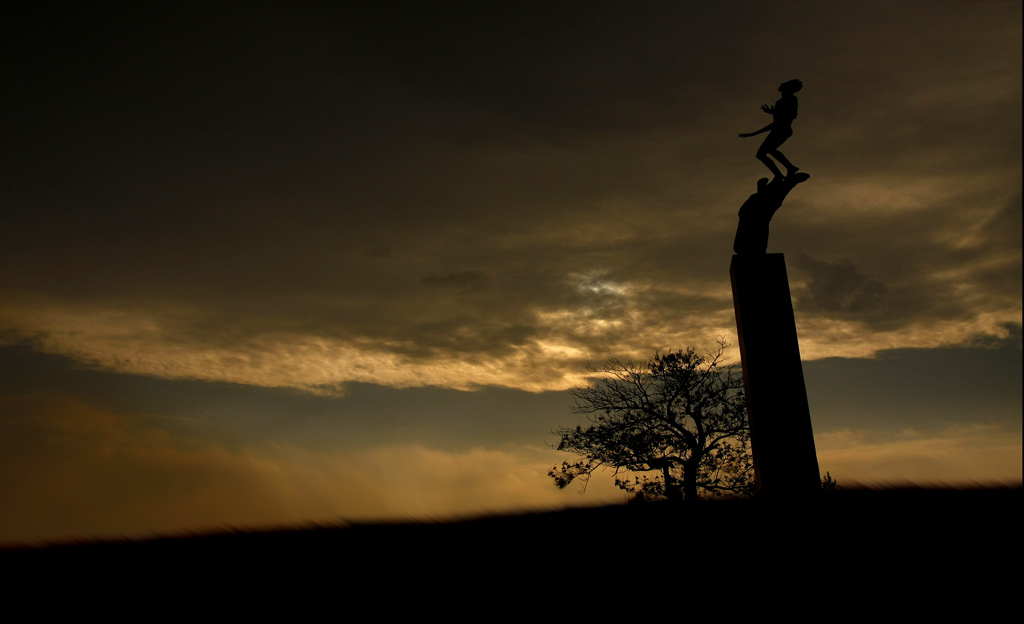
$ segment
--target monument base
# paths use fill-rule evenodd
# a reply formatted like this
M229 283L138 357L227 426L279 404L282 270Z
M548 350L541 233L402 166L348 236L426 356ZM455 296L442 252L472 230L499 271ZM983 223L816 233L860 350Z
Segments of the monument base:
M820 479L787 273L783 254L733 255L730 271L749 421L757 492L770 495L800 494L819 491Z

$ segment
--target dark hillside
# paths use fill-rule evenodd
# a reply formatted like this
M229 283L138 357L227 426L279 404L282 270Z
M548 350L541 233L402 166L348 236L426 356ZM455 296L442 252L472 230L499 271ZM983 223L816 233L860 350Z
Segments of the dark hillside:
M477 519L440 523L385 523L332 527L321 526L262 532L225 532L198 536L66 544L40 548L9 549L1 555L6 567L75 578L162 583L182 579L230 584L258 581L289 589L326 583L351 592L371 591L381 584L427 594L456 588L500 592L502 587L532 587L537 594L578 591L580 584L617 582L645 592L666 581L679 592L687 587L725 584L735 600L758 588L774 592L810 592L816 601L835 592L907 597L907 593L931 600L954 586L958 603L967 599L966 591L985 591L986 604L1014 595L1020 582L1021 488L959 490L848 490L804 502L757 500L706 501L692 506L651 503Z

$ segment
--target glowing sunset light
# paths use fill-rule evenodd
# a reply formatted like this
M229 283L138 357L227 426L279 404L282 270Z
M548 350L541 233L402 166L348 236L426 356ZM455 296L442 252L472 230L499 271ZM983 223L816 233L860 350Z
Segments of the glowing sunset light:
M737 133L766 122L757 104L776 100L778 83L798 76L804 84L786 153L810 175L772 220L769 252L785 252L821 469L843 482L1008 482L1021 479L1021 118L1021 3L894 3L881 14L873 3L415 3L385 3L216 3L202 10L170 4L19 4L6 19L4 80L14 124L5 138L0 246L0 542L399 515L438 515L622 501L609 482L583 494L556 490L545 473L558 459L549 431L579 423L566 390L589 379L588 365L728 342L728 365L740 362L729 272L738 211L767 171Z

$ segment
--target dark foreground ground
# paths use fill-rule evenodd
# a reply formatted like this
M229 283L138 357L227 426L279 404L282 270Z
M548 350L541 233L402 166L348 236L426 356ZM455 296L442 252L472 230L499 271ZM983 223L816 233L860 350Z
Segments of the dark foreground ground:
M942 614L949 610L979 616L1017 607L1021 584L1021 488L992 489L848 490L807 501L753 500L706 501L691 505L651 503L436 523L383 523L333 527L321 526L262 532L227 532L197 536L68 544L0 551L3 569L45 583L97 584L122 592L127 587L180 595L182 586L212 593L241 591L279 597L308 592L322 600L374 601L378 608L404 611L414 601L489 596L490 609L515 609L527 601L563 606L577 600L620 605L677 604L679 609L731 609L755 601L773 610L799 609L840 600L851 610L867 604L898 603L919 613Z

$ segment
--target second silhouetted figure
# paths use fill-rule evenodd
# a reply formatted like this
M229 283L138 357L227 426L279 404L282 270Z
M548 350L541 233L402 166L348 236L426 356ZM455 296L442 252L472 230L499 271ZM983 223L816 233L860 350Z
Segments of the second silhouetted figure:
M767 253L769 233L769 223L789 193L796 185L809 179L809 174L799 173L783 178L778 178L770 182L767 178L761 178L757 184L757 193L751 195L741 207L739 213L739 222L734 243L734 250L736 254L747 256Z
M802 81L793 79L780 85L778 90L783 94L774 106L762 105L761 109L766 113L773 115L773 122L756 132L739 134L742 139L770 131L768 135L756 153L756 158L765 164L776 178L784 177L776 165L768 156L772 156L787 169L786 176L791 176L799 170L778 149L792 134L792 122L797 117L798 101L794 94L802 89Z

